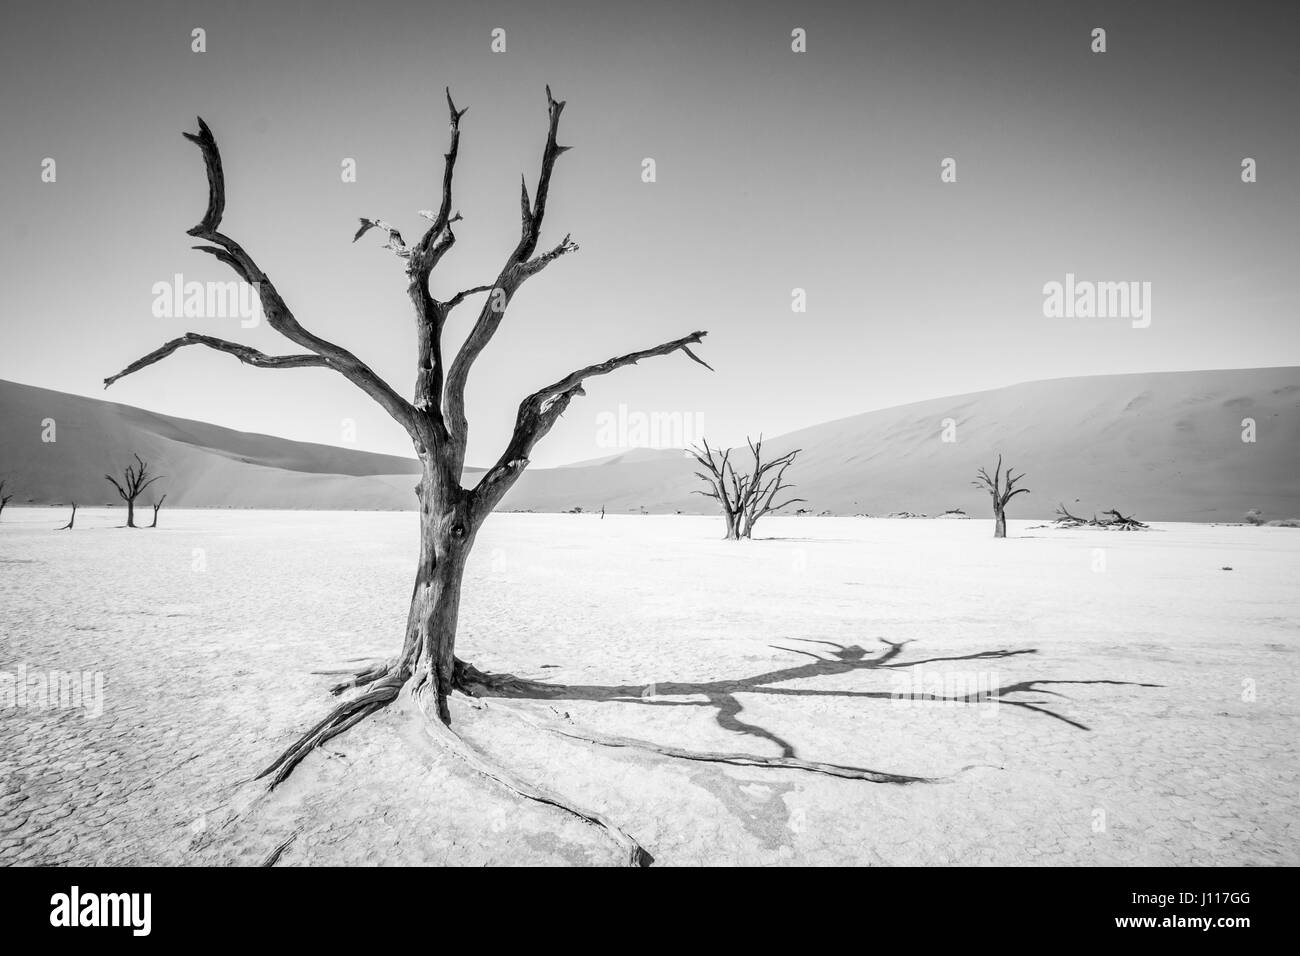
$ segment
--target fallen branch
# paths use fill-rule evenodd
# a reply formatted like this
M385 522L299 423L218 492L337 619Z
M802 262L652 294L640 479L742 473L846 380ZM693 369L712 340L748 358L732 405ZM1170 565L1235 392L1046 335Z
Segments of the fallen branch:
M71 530L74 525L77 508L77 504L73 501L72 506L72 513L67 524L55 530Z
M1054 523L1059 527L1067 528L1078 527L1095 527L1124 530L1136 530L1147 529L1148 525L1139 521L1134 517L1123 516L1117 509L1110 509L1102 515L1111 515L1109 519L1098 519L1095 513L1091 519L1084 519L1070 513L1061 502L1056 510L1057 517Z

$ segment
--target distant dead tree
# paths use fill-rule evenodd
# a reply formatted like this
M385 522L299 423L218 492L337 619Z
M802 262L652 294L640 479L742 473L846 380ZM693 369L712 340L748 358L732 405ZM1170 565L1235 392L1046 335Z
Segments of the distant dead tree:
M1113 508L1103 512L1103 516L1110 515L1109 519L1103 518L1102 522L1104 526L1121 530L1135 530L1144 529L1149 526L1132 516L1127 517L1123 515L1116 509Z
M138 454L133 454L136 464L127 466L123 474L123 479L120 483L112 474L105 474L104 478L112 483L127 506L127 527L136 528L134 521L134 511L136 498L150 485L164 476L149 476L148 471L148 463L142 460Z
M150 528L156 528L159 512L167 495L165 494L159 498L157 502L152 505L153 511L153 519Z
M1094 525L1098 523L1095 514L1091 520L1085 519L1075 516L1068 511L1063 503L1059 503L1056 512L1057 516L1055 523L1064 527L1077 527L1081 526Z
M503 775L486 769L486 761L458 736L444 731L451 721L447 698L456 689L473 695L514 680L508 675L487 675L454 656L458 609L465 563L480 526L526 469L533 446L550 431L589 378L679 351L708 368L689 348L703 340L703 331L583 367L527 395L519 405L514 430L504 451L471 490L461 486L468 436L464 395L471 368L501 326L508 306L526 281L578 247L567 235L551 249L537 253L554 165L568 147L557 144L557 132L565 102L555 100L547 87L548 129L533 199L521 181L519 238L494 280L467 289L441 301L430 292L430 275L455 243L452 185L463 115L447 92L451 144L445 156L439 210L421 213L431 222L420 239L409 246L399 231L381 219L362 219L353 241L375 228L385 235L384 246L402 262L415 319L415 390L409 402L352 352L302 327L269 277L240 244L220 231L225 205L224 173L218 146L208 125L199 117L198 132L184 134L203 152L209 187L207 210L189 234L205 242L197 248L216 257L258 290L266 324L306 351L301 354L270 356L241 344L192 332L168 342L104 381L106 386L193 344L233 355L245 364L272 369L312 367L333 369L377 402L407 431L423 470L417 489L421 526L419 559L404 640L395 658L362 671L334 691L364 685L364 692L333 709L265 769L273 788L313 749L393 701L409 681L420 709L437 716L432 726L442 740L482 771L533 800L539 798ZM489 293L454 358L444 357L442 333L454 309L477 293ZM592 823L610 828L591 814L561 805ZM618 830L620 840L636 842Z
M1121 530L1138 530L1145 529L1149 526L1133 517L1123 516L1118 510L1113 508L1103 512L1103 516L1110 515L1100 519L1094 514L1091 519L1083 519L1072 515L1061 502L1056 510L1057 518L1056 523L1063 527L1071 527L1090 526Z
M14 495L11 493L6 495L4 492L6 484L6 481L0 479L0 514L1 516L5 507Z
M1002 457L1000 454L993 478L989 476L985 468L981 467L978 471L978 478L971 483L975 486L989 492L993 502L995 521L995 538L1006 538L1005 508L1010 499L1019 493L1029 493L1027 488L1015 488L1015 483L1024 478L1024 473L1013 476L1011 467L1008 466L1005 476L1002 475Z
M69 522L65 525L55 530L69 530L73 529L77 509L77 505L74 501L72 504L72 513L69 520Z
M693 492L717 501L722 508L726 526L725 540L751 539L754 524L764 515L805 499L791 498L778 504L772 503L781 492L794 486L783 481L784 474L801 448L766 462L762 460L762 436L756 443L746 438L753 460L752 468L746 475L738 473L730 459L731 450L715 451L704 440L703 448L693 447L689 451L705 471L694 474L709 485L709 489Z

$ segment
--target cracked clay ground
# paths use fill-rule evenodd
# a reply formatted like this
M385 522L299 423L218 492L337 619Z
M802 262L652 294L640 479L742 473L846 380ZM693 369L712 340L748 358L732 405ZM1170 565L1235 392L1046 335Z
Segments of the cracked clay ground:
M553 686L545 695L454 706L455 726L477 747L516 775L606 814L665 864L1296 864L1300 805L1297 771L1300 530L1167 524L1144 533L1048 530L1013 520L1010 540L993 541L989 522L767 518L754 542L720 542L720 518L497 514L479 534L462 598L459 654L485 670L509 671ZM0 705L0 864L255 864L288 840L277 864L608 864L618 855L604 833L556 809L520 799L438 747L403 702L329 743L271 795L248 779L328 707L328 678L309 673L395 652L404 624L416 546L414 514L163 511L160 530L123 531L113 511L82 509L74 532L53 532L67 514L11 507L0 527L0 672L39 679L58 669L102 675L102 706ZM788 756L929 779L905 785L695 761L589 744L547 731L546 726L598 731L685 749ZM896 699L902 692L988 699L975 704Z

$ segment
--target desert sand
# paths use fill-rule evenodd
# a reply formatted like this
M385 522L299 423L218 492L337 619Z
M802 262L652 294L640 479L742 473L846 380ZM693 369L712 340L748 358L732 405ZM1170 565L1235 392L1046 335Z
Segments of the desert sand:
M606 814L654 854L657 864L1300 864L1297 649L1300 620L1300 530L1165 523L1137 533L1037 528L1012 519L1009 540L993 541L988 518L967 521L765 518L753 542L721 542L721 519L690 516L494 515L481 530L464 586L458 654L486 670L509 671L555 686L548 698L454 702L454 724L475 746L518 775ZM328 707L330 678L311 673L395 652L404 626L418 526L413 513L163 511L159 530L120 530L121 511L82 509L74 532L55 532L61 512L10 506L0 525L0 672L92 671L103 675L103 709L0 708L0 862L32 864L260 863L285 842L278 864L606 864L620 857L605 833L555 808L521 800L435 745L404 701L327 744L270 795L248 779ZM599 731L686 749L794 756L922 780L886 783L686 760L564 738L551 728ZM900 698L909 689L994 688L992 699L962 704Z

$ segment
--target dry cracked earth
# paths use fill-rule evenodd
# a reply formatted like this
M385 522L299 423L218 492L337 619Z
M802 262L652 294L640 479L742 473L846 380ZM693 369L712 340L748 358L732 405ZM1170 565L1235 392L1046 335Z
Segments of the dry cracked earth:
M485 670L508 670L552 686L547 694L455 706L455 725L471 744L519 777L606 815L665 864L1297 864L1297 756L1300 530L1165 525L1145 535L1032 530L1022 521L996 547L983 523L770 519L767 541L721 543L709 519L499 515L480 534L463 600L460 652ZM515 795L439 746L404 703L330 742L272 794L250 778L333 702L318 671L392 653L403 626L416 532L413 515L173 512L156 531L124 531L111 511L80 513L75 531L56 533L53 511L10 509L0 527L0 673L88 672L102 677L102 706L0 706L0 863L9 864L431 864L614 864L622 857L608 835L574 816ZM789 756L927 779L913 784L876 783L779 768L734 766L596 744L553 733L555 727L630 737L677 749ZM968 704L898 700L899 688L948 688L995 687L995 699Z

